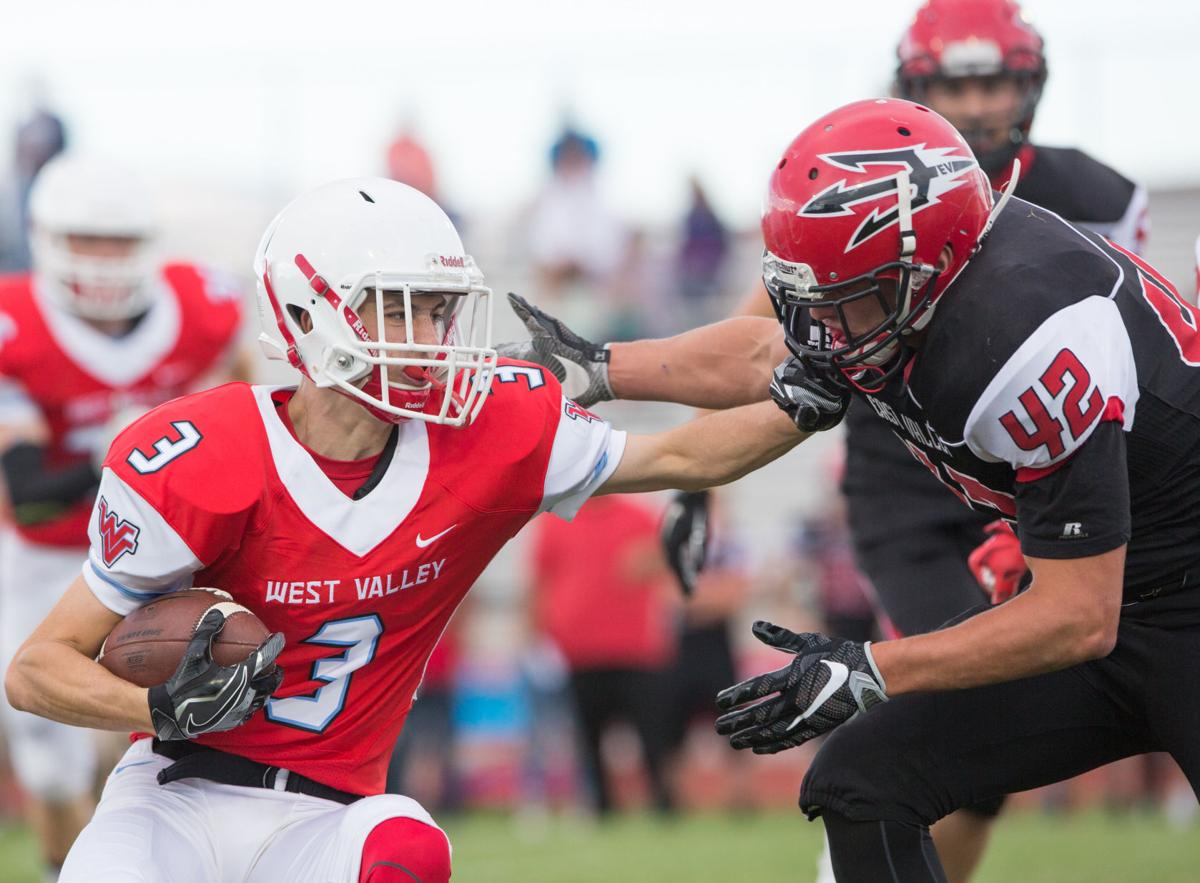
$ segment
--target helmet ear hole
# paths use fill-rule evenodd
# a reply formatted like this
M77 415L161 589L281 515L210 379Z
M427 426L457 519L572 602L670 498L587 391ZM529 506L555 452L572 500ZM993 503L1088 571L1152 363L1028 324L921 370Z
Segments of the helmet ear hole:
M313 321L309 312L298 305L293 304L289 304L286 308L293 322L306 334L311 332L313 328Z

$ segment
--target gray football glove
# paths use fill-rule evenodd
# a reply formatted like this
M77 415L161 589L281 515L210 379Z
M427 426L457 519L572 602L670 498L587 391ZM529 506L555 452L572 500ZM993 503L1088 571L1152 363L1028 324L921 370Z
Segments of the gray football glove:
M507 296L512 310L525 325L531 336L529 340L498 344L496 348L500 356L530 362L546 367L561 382L565 395L585 408L615 398L608 377L609 350L578 335L558 320L511 291Z
M150 687L148 700L157 738L164 741L192 739L205 733L229 730L242 724L258 711L282 681L282 671L273 665L284 645L283 633L274 633L244 660L233 666L220 666L212 657L212 642L224 626L225 616L220 610L210 608L197 626L174 675L164 684Z
M791 356L775 369L770 389L770 395L775 402L793 421L800 431L812 433L830 429L841 422L850 404L851 394L849 387L831 373L817 371L805 366L796 356Z
M718 734L728 736L734 749L751 748L755 754L772 754L804 743L888 699L885 682L875 665L868 642L864 644L812 633L799 634L761 620L753 624L753 633L762 643L795 655L793 661L783 668L749 679L717 694L717 707L726 713L715 722Z

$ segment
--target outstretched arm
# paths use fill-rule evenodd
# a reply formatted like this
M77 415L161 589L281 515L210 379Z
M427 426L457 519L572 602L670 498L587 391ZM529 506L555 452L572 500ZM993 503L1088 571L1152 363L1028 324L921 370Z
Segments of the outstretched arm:
M729 408L766 400L773 368L789 355L778 323L772 319L744 315L662 339L651 339L600 346L579 336L556 319L515 294L509 294L510 305L529 330L532 338L498 346L502 355L539 364L550 370L562 383L567 395L585 407L612 398L674 402L709 409Z
M790 418L771 401L704 415L675 429L651 435L630 435L624 454L616 470L600 488L598 494L641 492L669 489L697 490L731 482L781 456L808 437L809 433L799 432Z
M669 401L709 409L729 408L761 401L766 398L773 368L789 356L779 324L771 318L735 317L664 339L610 344L609 380L616 398L637 400Z

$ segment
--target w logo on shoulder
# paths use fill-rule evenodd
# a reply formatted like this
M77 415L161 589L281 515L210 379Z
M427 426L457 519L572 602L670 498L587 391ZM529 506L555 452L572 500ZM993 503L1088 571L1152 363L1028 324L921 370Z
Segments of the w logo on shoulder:
M136 553L140 531L140 527L133 523L122 519L110 509L105 497L100 497L98 504L99 528L102 555L105 565L111 568L123 555Z

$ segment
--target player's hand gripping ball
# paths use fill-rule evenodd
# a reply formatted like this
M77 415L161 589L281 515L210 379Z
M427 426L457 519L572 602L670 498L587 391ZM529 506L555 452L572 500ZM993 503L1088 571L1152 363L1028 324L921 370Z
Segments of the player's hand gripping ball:
M98 661L114 675L149 689L151 714L159 739L189 739L206 732L229 730L243 723L261 707L280 684L283 675L274 663L285 642L281 633L270 634L254 613L232 601L227 593L208 589L194 589L172 593L137 609L116 626L105 641Z

